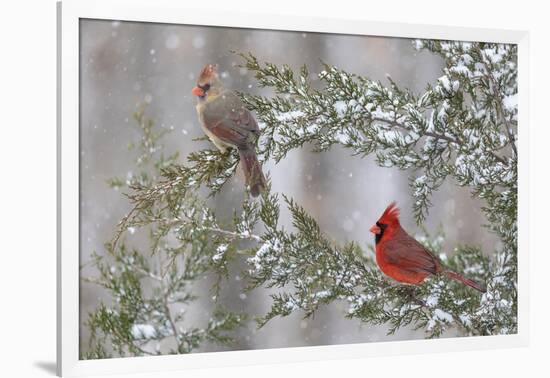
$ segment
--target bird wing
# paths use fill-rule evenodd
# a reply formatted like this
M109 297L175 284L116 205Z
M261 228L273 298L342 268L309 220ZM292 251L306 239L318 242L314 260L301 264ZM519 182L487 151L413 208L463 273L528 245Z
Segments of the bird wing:
M235 93L228 91L224 91L218 95L215 99L206 104L203 115L204 126L213 134L224 142L237 147L246 147L257 138L259 129L256 121L254 117Z
M404 270L407 270L413 272L424 272L434 274L438 272L440 264L436 257L421 244L416 240L408 235L405 235L400 237L398 236L386 241L384 245L384 254L386 259L389 264L395 265Z

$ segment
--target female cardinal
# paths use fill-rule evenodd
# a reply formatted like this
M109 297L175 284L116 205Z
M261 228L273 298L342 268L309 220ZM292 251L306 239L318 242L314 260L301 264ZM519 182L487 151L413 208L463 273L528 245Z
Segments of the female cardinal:
M383 273L399 282L411 284L421 284L429 275L444 274L453 279L469 286L481 292L487 291L483 286L455 272L449 270L444 267L438 258L407 233L401 226L399 220L399 211L394 201L386 209L375 225L370 228L370 231L375 234L376 254L376 260L379 267Z
M241 165L244 172L246 184L250 189L250 193L255 197L264 190L266 185L263 173L255 151L256 142L259 136L259 128L256 121L251 113L244 105L239 97L233 92L223 88L217 72L217 65L207 64L200 74L196 87L191 92L199 99L196 108L202 128L205 133L221 152L225 152L226 148L235 148L239 151Z

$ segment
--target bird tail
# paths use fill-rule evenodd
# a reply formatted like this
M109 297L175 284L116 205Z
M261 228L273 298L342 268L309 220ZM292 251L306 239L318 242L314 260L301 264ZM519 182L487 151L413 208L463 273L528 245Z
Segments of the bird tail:
M245 177L245 181L250 190L250 192L253 197L257 197L260 193L264 191L266 187L266 181L262 171L261 163L258 160L256 153L253 149L245 148L247 149L239 149L240 160Z
M476 282L470 279L466 278L459 274L453 271L448 270L444 270L444 274L451 278L475 289L485 294L486 290L486 289L483 285Z

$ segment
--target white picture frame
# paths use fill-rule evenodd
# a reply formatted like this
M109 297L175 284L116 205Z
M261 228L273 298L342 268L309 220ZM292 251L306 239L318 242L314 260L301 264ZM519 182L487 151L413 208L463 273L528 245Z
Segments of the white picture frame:
M522 346L527 345L529 332L528 313L528 200L527 196L529 120L528 116L529 36L527 32L519 31L373 22L330 18L293 17L255 13L253 17L241 11L227 12L209 10L207 14L196 8L188 8L179 0L112 0L108 2L86 1L64 1L58 4L58 198L58 229L57 288L58 292L57 341L57 373L63 376L159 372L208 367L222 367L281 362L352 358L400 354L474 350ZM519 116L519 173L518 310L518 333L513 335L422 340L241 351L146 357L119 358L99 360L79 360L79 115L79 21L83 18L118 20L284 30L323 32L398 37L481 41L518 44Z

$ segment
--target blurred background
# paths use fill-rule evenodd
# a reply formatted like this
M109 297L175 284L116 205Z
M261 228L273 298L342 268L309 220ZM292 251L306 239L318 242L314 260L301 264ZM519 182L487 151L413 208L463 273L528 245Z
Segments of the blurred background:
M131 114L146 104L146 113L159 127L172 130L162 141L168 154L179 150L181 163L189 152L207 147L209 142L192 140L203 136L195 110L196 99L190 94L200 71L206 63L218 63L225 87L257 94L270 95L270 91L258 88L251 73L236 66L243 62L232 51L251 53L261 61L290 65L294 69L306 63L314 81L323 61L354 73L387 83L388 74L400 85L418 93L441 76L442 60L428 52L417 52L409 39L176 25L81 19L80 28L80 178L81 202L80 211L81 265L86 265L94 251L102 253L105 242L111 240L118 222L131 207L121 192L111 189L107 183L110 178L130 176L135 168L135 154L128 151L128 144L140 137ZM317 220L325 233L337 241L355 240L366 250L375 243L368 229L378 218L389 202L396 199L402 210L402 225L413 234L420 232L412 216L408 181L412 172L377 167L372 158L351 157L350 152L338 147L324 154L313 153L307 148L294 151L277 166L268 161L263 169L270 174L274 191L290 195ZM273 320L258 331L253 321L237 333L237 344L229 348L206 343L199 351L216 351L230 349L254 349L413 339L425 337L423 332L405 328L390 336L386 336L386 327L365 325L345 318L345 306L335 303L324 307L312 319L303 319L298 314ZM441 227L446 235L444 246L448 253L458 244L479 245L489 254L494 250L496 241L482 226L484 219L480 211L481 203L451 181L444 184L432 199L433 206L424 227L434 233ZM239 271L245 265L235 267L223 289L220 302L232 310L262 315L268 311L271 302L268 290L260 289L245 293ZM86 353L89 334L84 322L101 300L109 300L97 286L81 281L80 292L81 352ZM236 177L210 203L217 213L228 214L242 202L243 183ZM198 298L188 312L188 322L199 325L212 308L210 288L212 282L200 282L194 290ZM130 237L133 244L147 246L147 235L140 235L138 230ZM93 275L93 270L85 268L80 275ZM454 336L451 331L443 336ZM287 218L282 223L291 224Z

